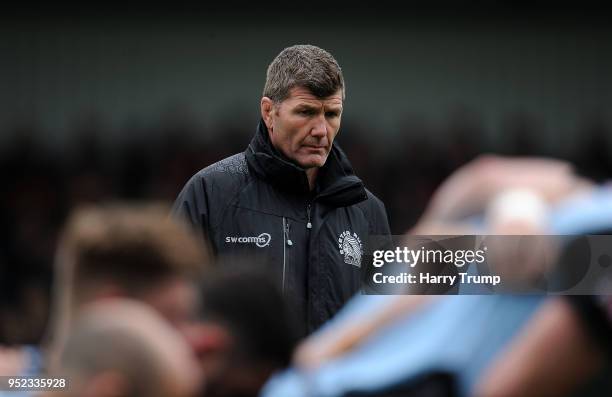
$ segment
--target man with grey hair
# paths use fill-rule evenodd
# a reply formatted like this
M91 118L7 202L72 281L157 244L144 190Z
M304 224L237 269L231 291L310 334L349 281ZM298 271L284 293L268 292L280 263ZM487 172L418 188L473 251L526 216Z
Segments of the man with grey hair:
M386 211L382 202L366 189L354 172L345 154L334 141L340 128L345 92L344 78L340 67L332 55L323 49L310 45L295 45L282 50L269 66L260 107L261 118L254 137L246 150L207 167L193 176L180 193L174 205L174 212L190 221L217 255L247 255L275 277L305 333L312 332L337 312L344 303L361 288L363 257L369 236L390 234Z

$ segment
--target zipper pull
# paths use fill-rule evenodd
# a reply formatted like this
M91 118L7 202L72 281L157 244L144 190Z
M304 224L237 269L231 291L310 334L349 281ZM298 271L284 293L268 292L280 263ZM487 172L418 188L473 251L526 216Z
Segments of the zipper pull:
M289 233L290 227L288 219L285 224L285 232L287 244L288 246L292 246L293 244L290 238L289 237Z
M311 217L311 205L310 202L307 206L307 226L306 224L307 229L311 229L312 228Z

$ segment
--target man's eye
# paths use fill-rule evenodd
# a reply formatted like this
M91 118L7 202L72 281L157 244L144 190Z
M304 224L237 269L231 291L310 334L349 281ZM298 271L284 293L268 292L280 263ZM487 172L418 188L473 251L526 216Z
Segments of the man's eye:
M336 112L326 112L326 117L330 118L334 118L338 117L338 113Z
M302 115L308 116L313 114L313 111L312 110L304 109L305 110L301 110L298 112L301 116Z

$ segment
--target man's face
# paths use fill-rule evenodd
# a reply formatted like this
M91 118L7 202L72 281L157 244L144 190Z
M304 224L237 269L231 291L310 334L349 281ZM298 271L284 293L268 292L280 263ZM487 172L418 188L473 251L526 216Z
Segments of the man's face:
M271 141L274 147L295 163L305 169L323 166L332 147L333 141L339 131L342 112L342 91L340 90L328 97L321 99L314 96L308 89L301 87L294 87L290 92L289 97L283 101L275 104L267 97L262 98L261 105L262 116L269 131Z

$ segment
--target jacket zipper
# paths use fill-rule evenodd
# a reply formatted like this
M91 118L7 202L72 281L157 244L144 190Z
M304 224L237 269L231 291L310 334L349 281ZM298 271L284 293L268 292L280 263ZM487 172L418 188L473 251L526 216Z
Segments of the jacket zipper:
M285 288L286 270L286 246L292 246L293 244L289 236L289 227L290 229L289 221L283 216L283 261L282 284L282 291L283 293Z
M286 276L287 250L287 246L292 246L293 243L290 237L290 224L287 218L283 217L283 263L282 286L282 291L284 292ZM310 202L307 205L307 229L312 229L311 216L311 210L312 206Z
M307 229L311 229L312 228L311 217L311 203L308 203L307 208L307 226L306 224Z

